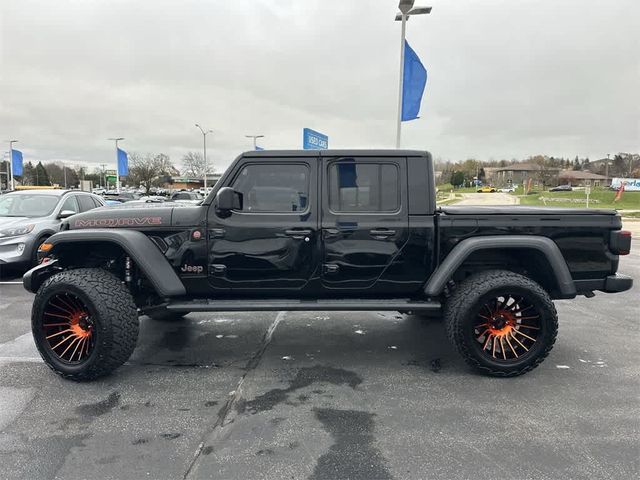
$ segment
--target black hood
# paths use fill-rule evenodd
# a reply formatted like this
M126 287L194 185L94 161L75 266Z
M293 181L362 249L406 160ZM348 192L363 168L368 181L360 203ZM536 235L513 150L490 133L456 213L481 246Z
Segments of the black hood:
M129 206L125 203L118 206L109 206L96 209L70 217L66 222L69 225L68 229L99 228L119 228L150 229L175 226L197 226L205 217L206 207L172 203L151 203Z

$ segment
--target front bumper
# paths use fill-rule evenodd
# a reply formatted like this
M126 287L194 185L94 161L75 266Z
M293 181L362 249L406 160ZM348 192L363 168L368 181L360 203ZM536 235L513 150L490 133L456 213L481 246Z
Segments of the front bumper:
M0 264L16 264L27 263L31 261L31 257L34 245L36 239L29 235L20 235L22 236L9 237L0 239Z
M27 271L23 276L23 286L28 292L36 293L42 283L49 277L61 269L57 264L58 260L56 258L45 263L40 264Z

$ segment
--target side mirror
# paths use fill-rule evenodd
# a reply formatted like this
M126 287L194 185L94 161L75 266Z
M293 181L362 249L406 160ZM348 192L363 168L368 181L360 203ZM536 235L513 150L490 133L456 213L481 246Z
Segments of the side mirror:
M214 205L216 209L219 213L229 215L232 210L242 210L243 201L241 193L236 191L229 187L223 187L217 192Z
M63 210L58 214L58 218L60 219L64 219L76 214L77 212L70 210Z

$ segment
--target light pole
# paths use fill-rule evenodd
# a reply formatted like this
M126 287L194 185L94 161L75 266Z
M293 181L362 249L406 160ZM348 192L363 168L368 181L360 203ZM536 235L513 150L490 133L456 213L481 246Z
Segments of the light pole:
M118 142L123 140L126 138L122 137L117 137L119 138L110 138L107 140L114 141L115 141L116 157L116 192L119 192L120 188L119 183L118 152Z
M101 182L103 182L103 188L105 188L105 190L109 190L107 189L106 188L106 177L105 170L106 164L101 164L102 170L102 178Z
M255 151L257 147L256 139L259 138L264 138L264 135L245 135L246 138L252 138L253 140L253 145Z
M429 14L433 7L419 7L413 8L414 0L400 0L399 5L400 13L396 14L395 21L401 21L401 40L400 63L399 88L398 101L397 135L396 140L396 148L400 148L401 140L402 104L403 100L403 88L404 66L405 47L406 27L406 22L411 15Z
M214 132L211 130L207 130L205 131L199 124L195 124L196 127L199 128L203 135L203 146L204 168L204 189L206 194L207 184L207 180L208 168L206 148L206 138L207 134L212 133Z
M609 164L610 154L607 154L607 159L605 165L605 187L608 187L608 170Z
M11 190L15 190L15 183L13 169L12 161L13 159L13 149L12 147L13 143L18 143L18 140L10 140L8 141L9 145L9 162L10 176L10 180Z

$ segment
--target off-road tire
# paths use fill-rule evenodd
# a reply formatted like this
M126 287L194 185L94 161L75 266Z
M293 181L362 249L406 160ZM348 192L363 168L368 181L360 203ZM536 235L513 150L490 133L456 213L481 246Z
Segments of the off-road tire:
M444 317L446 332L449 339L469 365L483 374L499 377L511 377L521 375L530 371L539 365L547 356L552 349L557 336L558 326L557 313L549 294L536 282L522 275L507 270L494 270L477 273L471 276L458 285L455 291L445 304ZM500 294L500 292L510 292L524 296L533 304L540 317L540 333L535 345L521 358L511 361L496 360L480 353L474 333L473 323L484 300Z
M76 381L87 381L110 374L127 360L135 349L139 328L137 311L133 298L125 286L117 277L106 271L98 268L79 268L60 272L47 279L39 289L35 297L32 312L32 331L36 345L44 361L51 369L64 378ZM45 320L44 311L50 299L59 294L71 294L82 301L91 316L96 337L93 348L86 358L78 364L65 363L51 349L45 337L43 324Z

